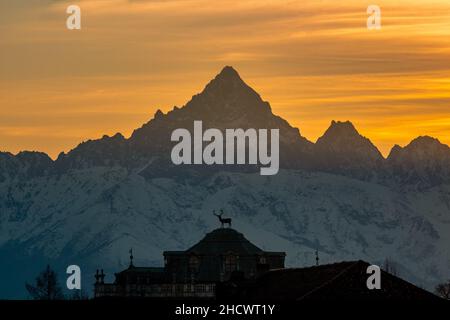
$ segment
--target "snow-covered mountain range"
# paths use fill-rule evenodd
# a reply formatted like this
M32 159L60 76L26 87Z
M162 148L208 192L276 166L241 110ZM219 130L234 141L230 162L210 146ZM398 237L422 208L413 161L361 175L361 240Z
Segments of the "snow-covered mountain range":
M205 233L218 226L212 210L223 208L227 215L233 218L233 226L261 248L273 251L287 251L287 266L306 266L314 263L314 251L318 249L321 263L360 259L380 264L387 258L394 263L400 276L428 289L450 277L450 148L432 137L419 137L403 148L395 146L386 160L368 138L360 135L351 122L332 122L330 127L316 143L310 142L286 121L272 113L270 105L245 83L233 68L227 66L204 89L184 106L164 114L160 111L127 139L120 134L84 142L68 153L62 153L54 162L45 154L36 152L0 153L0 297L24 297L24 281L31 281L37 272L50 261L62 275L69 263L82 266L84 288L90 292L94 269L103 267L109 276L127 265L127 252L132 246L136 265L162 265L162 251L185 249L202 238ZM238 166L173 166L170 160L170 133L177 128L192 128L194 120L202 120L205 128L280 128L280 172L274 176L261 176L254 168Z

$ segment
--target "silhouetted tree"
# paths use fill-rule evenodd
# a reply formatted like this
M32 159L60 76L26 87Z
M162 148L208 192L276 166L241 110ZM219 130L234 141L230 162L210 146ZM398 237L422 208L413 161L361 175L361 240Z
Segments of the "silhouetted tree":
M449 280L445 283L439 284L435 289L436 294L445 299L446 299L450 300L450 280Z
M34 285L26 283L26 288L29 293L34 300L61 300L65 298L62 292L62 288L59 285L56 272L48 265L47 265L46 269L39 274L36 279Z

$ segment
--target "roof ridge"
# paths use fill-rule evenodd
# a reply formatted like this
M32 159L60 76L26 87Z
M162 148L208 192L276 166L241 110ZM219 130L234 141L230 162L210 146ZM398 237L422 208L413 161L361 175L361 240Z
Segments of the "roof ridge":
M303 299L315 292L325 287L340 277L353 267L361 262L360 260L353 262L352 264L345 268L335 276L329 280L325 282L321 285L311 290L302 296L295 300L297 300L298 301Z
M221 247L223 252L228 251L234 252L235 250L237 254L258 254L264 252L261 248L254 244L244 236L244 234L234 229L230 228L218 228L208 233L199 241L186 250L185 253L196 252L206 252L211 253L211 251L220 251Z

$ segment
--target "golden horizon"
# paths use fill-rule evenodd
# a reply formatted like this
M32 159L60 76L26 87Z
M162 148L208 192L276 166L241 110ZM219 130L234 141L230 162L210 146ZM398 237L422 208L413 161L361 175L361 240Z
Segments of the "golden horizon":
M182 106L219 72L224 65L232 65L249 85L271 104L273 113L285 119L312 143L324 133L332 120L352 122L360 134L370 139L386 158L394 144L404 146L418 136L433 136L449 146L450 139L450 7L445 0L428 1L418 0L376 1L382 11L382 30L366 30L368 1L352 0L337 5L334 1L218 0L213 3L206 0L169 0L165 1L97 0L66 1L38 0L17 0L9 4L0 3L0 150L16 154L22 150L45 152L55 159L60 152L67 152L83 141L121 132L127 138L159 109L165 113L175 105ZM82 11L82 29L69 31L65 27L66 9L69 4L78 4Z
M152 116L145 121L133 128L128 128L126 135L123 132L117 131L114 133L107 134L103 133L104 134L99 133L96 137L89 137L79 142L68 150L62 150L58 152L51 154L45 152L40 150L20 150L12 154L16 155L21 152L31 151L32 152L42 152L47 154L52 160L56 160L60 153L67 153L76 148L80 144L86 142L90 140L98 140L106 136L111 137L116 134L121 134L126 139L131 138L133 131L139 128L153 119L155 111L161 110L165 114L173 109L171 108L162 108L160 109L156 108ZM369 137L361 133L357 125L350 119L332 119L328 121L328 125L323 128L322 134L318 135L313 139L310 139L302 133L302 129L301 126L297 126L292 124L288 119L282 118L285 120L293 127L298 129L300 131L300 135L304 137L309 141L315 144L319 138L323 135L330 126L332 122L341 122L350 121L361 136L369 139L380 152L385 159L388 155L393 147L397 145L404 147L408 144L415 139L426 135L422 135L416 136L411 138L411 140L402 145L396 143L389 149L387 153L383 152ZM261 97L263 101L270 102L274 115L279 116L273 110L271 102ZM200 93L206 87L206 83L203 88L193 95ZM184 107L190 101L186 101L186 103L181 107ZM258 91L250 85L257 93ZM9 151L0 151L1 152L11 152ZM235 71L239 73L239 69ZM247 83L243 77L243 81ZM215 77L213 76L211 80ZM441 143L446 144L441 141Z

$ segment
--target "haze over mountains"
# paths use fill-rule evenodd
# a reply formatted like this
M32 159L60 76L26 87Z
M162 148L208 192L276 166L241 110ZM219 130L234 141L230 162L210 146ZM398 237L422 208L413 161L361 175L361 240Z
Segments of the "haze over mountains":
M129 248L133 247L138 265L161 265L162 251L184 249L196 242L207 232L219 226L211 211L223 208L235 227L263 249L286 251L288 265L304 266L314 264L313 254L318 248L322 263L359 259L381 264L386 258L393 260L401 276L429 289L450 275L450 148L432 137L418 137L405 147L395 146L386 160L369 140L359 134L352 123L333 121L322 137L315 143L310 142L285 120L273 114L269 103L262 100L258 93L245 84L233 68L225 67L205 88L184 106L164 114L160 111L127 139L120 134L84 142L68 153L63 153L53 162L45 153L23 152L18 154L0 153L0 262L0 282L8 285L0 288L0 297L19 297L23 295L23 283L33 278L44 263L51 262L63 273L68 264L79 264L85 272L85 284L90 285L95 268L102 267L109 273L127 265L126 259ZM243 128L280 129L280 172L275 176L261 177L252 166L173 166L170 159L170 134L177 128L192 129L194 120L202 120L204 128Z

